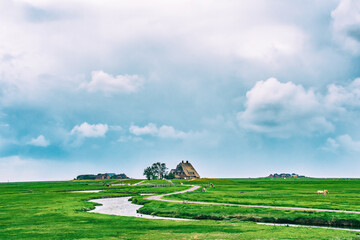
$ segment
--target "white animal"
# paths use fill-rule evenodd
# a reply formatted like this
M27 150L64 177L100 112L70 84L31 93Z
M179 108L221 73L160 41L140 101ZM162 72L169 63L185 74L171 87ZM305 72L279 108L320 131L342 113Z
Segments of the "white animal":
M329 194L328 190L318 190L317 193L317 195L322 194L326 195Z

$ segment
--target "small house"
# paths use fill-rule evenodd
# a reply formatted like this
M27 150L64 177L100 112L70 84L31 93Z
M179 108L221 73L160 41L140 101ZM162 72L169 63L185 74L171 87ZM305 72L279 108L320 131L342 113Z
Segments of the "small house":
M170 173L175 175L175 178L180 179L195 179L200 178L200 176L192 165L192 164L187 161L185 162L183 161L179 163L176 168L171 170Z
M106 174L99 174L101 173L97 174L95 177L95 180L99 180L110 179L110 175L109 175L105 173Z

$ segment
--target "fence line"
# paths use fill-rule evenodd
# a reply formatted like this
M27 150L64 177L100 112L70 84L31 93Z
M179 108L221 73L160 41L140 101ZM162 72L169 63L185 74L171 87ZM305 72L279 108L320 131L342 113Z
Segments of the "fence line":
M152 187L171 187L176 185L173 184L153 184L148 186Z

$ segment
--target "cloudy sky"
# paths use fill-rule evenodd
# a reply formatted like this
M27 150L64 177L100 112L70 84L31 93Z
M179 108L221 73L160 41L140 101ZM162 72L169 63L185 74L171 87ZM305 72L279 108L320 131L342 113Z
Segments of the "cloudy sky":
M2 0L0 4L0 181L49 180L70 179L81 173L115 172L127 174L131 177L141 177L144 168L155 161L165 162L170 169L183 159L191 161L202 177L255 177L277 172L291 172L320 177L359 177L360 151L360 0L299 0L199 1L185 0L181 1L135 0L128 1L54 0Z

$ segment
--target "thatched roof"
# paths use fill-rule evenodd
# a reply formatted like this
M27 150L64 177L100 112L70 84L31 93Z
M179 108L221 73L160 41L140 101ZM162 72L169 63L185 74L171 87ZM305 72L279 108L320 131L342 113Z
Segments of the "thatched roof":
M187 161L186 162L182 161L177 165L176 169L174 169L170 172L174 173L175 177L178 178L200 178L199 174L197 172L193 166L192 165L192 164Z

